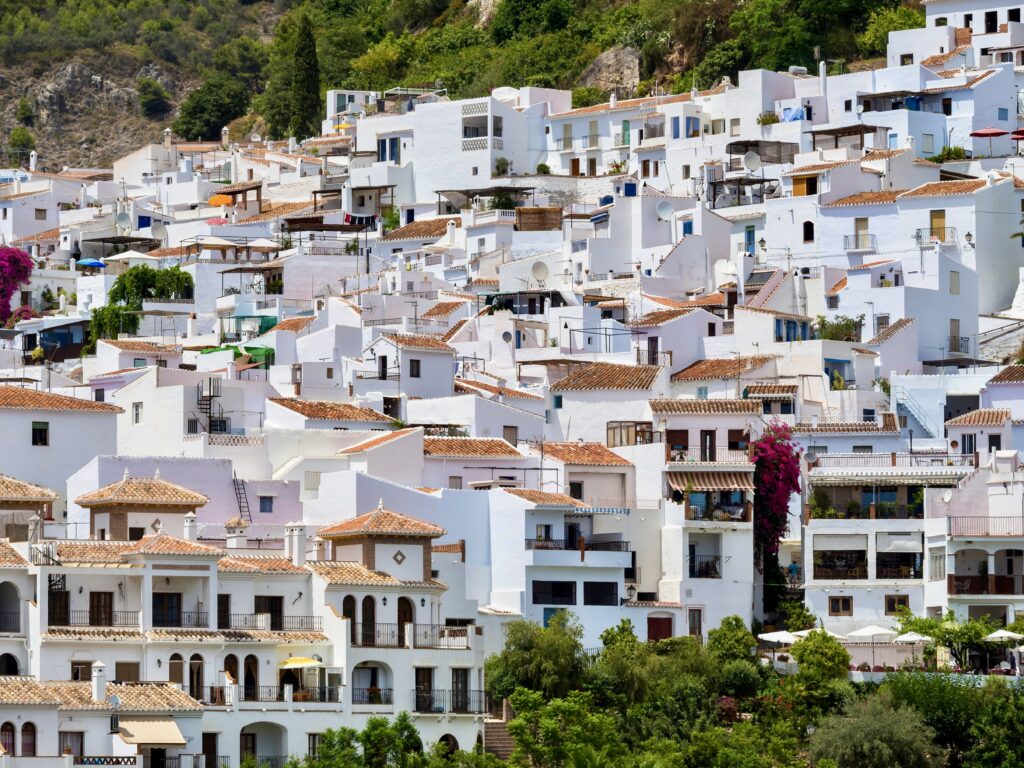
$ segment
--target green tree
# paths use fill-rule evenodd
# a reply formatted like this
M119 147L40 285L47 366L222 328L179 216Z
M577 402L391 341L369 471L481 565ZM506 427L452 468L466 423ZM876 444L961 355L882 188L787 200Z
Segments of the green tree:
M34 119L34 115L31 103L27 98L23 97L19 99L16 109L15 118L19 123L27 126L32 125Z
M88 351L95 350L96 342L101 339L117 338L120 333L133 334L138 330L139 316L135 314L129 314L129 308L121 304L111 303L104 306L92 309L90 318Z
M362 750L362 762L365 768L386 768L404 765L404 756L409 753L422 751L422 742L407 713L402 712L398 715L393 722L384 717L372 717L367 720L366 725L357 738Z
M920 28L925 26L925 16L923 8L917 6L900 5L892 7L883 7L872 10L868 18L866 28L857 38L858 47L865 56L884 55L888 44L888 36L890 32L899 30Z
M789 601L781 604L780 609L785 619L785 629L791 632L795 632L814 628L818 622L817 616L806 608L805 603L798 601Z
M949 750L950 765L961 765L963 754L975 744L974 727L985 705L982 689L969 685L964 685L948 675L929 675L905 672L887 676L881 688L887 692L896 706L905 705L915 709L927 725L934 730L936 743ZM986 730L994 726L987 724Z
M792 654L799 666L799 674L803 679L813 682L821 682L838 679L846 679L849 669L850 655L839 641L823 631L812 632L792 646Z
M1011 691L1002 681L994 681L991 686L986 686L988 700L972 713L970 731L973 741L964 758L963 765L967 768L1015 768L1024 764L1024 696L1018 688Z
M12 163L19 165L23 165L27 163L29 153L36 148L36 143L34 138L27 128L21 125L13 127L8 140L8 156Z
M136 89L140 106L146 116L151 118L161 116L170 110L170 93L156 80L149 77L140 77L136 83Z
M236 118L245 114L250 99L243 84L225 75L215 73L197 89L191 92L181 106L178 118L174 124L174 131L179 135L189 140L215 140L219 139L222 128Z
M815 323L818 333L818 337L825 340L848 341L859 342L864 320L864 314L856 317L850 317L843 315L838 315L831 319L819 314Z
M215 51L213 57L213 66L216 71L226 74L243 83L250 92L256 93L262 88L266 69L269 62L269 54L266 46L249 36L243 35L238 38L226 42Z
M601 88L590 86L582 86L573 89L572 94L572 108L577 109L603 103L607 100L606 94Z
M293 56L291 96L290 102L291 110L290 131L298 140L318 135L321 115L320 78L316 42L311 20L307 14L303 13L300 18L295 41Z
M707 651L722 662L730 660L750 660L752 656L752 649L756 649L757 641L747 627L740 616L728 616L723 618L719 627L708 632Z
M810 752L814 761L819 764L824 760L832 760L838 768L940 768L944 762L942 751L934 742L934 734L915 710L907 706L894 706L887 695L882 694L849 704L842 714L829 717L811 735Z
M897 616L903 632L913 631L931 638L939 645L947 647L956 665L964 670L970 669L970 659L972 654L984 655L994 646L983 639L997 628L995 622L987 615L960 622L951 610L944 618L930 617L916 617L904 608Z
M541 692L519 689L510 698L516 717L508 723L508 732L516 744L510 760L515 765L533 768L558 768L575 765L575 760L582 755L589 755L591 750L601 755L608 764L625 756L625 746L620 737L614 718L606 714L595 712L590 694L575 691L562 698L547 699Z
M546 628L525 620L509 622L505 630L505 642L503 650L487 659L485 669L487 688L493 699L498 701L509 696L517 688L522 687L541 692L548 698L562 697L579 685L583 678L584 666L581 641L583 628L569 612L560 609L551 618Z

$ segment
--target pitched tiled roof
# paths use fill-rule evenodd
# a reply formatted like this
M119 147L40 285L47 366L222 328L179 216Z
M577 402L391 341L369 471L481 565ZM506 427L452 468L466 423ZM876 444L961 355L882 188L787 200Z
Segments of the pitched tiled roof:
M170 355L177 354L177 350L174 348L146 341L122 339L102 339L99 343L111 346L122 351L140 353L163 355Z
M18 568L25 567L29 564L11 544L4 540L0 540L0 568Z
M897 198L908 190L902 189L894 189L890 190L870 191L859 192L830 202L822 204L822 207L843 207L859 205L865 205L888 204L895 203Z
M793 168L782 175L787 176L792 176L821 173L827 171L840 167L851 165L860 161L856 160L848 160L844 161L826 161Z
M553 384L550 390L554 392L571 391L632 390L648 390L653 386L660 370L660 366L644 365L628 365L608 363L594 363L579 368Z
M439 337L422 334L408 334L387 333L381 335L401 348L428 351L435 351L453 353L456 351Z
M329 401L302 400L294 398L267 398L270 402L312 419L369 422L390 422L391 418L373 409L360 407L348 403Z
M425 456L467 458L505 458L518 459L525 458L511 444L500 438L442 437L424 437L423 450Z
M23 676L1 676L0 681L0 705L44 705L55 706L60 704L61 699L44 684L33 677Z
M51 503L57 499L58 495L52 491L43 487L0 474L0 502L8 503L19 502L37 504Z
M218 548L179 538L166 534L159 534L144 537L125 551L125 555L187 556L222 556L225 551Z
M676 414L711 415L728 414L753 414L760 413L762 409L761 403L753 400L729 399L656 399L650 401L650 407L653 413Z
M567 464L594 466L634 466L631 462L616 454L605 445L595 442L544 442L541 449L545 455Z
M987 385L996 384L1007 384L1024 383L1024 365L1009 365L987 381Z
M218 561L218 571L230 573L254 573L275 574L286 573L304 574L308 572L305 568L293 564L290 558L282 556L252 555L239 555L229 554Z
M43 639L49 641L73 641L78 642L82 641L97 642L140 642L144 640L144 635L140 630L114 627L85 627L49 626L43 634Z
M343 561L310 561L305 565L309 570L323 579L328 584L358 586L399 586L401 581L385 573L370 570L360 563Z
M424 538L435 538L445 534L445 530L436 525L385 509L381 506L374 510L352 519L343 521L321 529L317 534L322 538L330 539L359 538L374 536Z
M926 183L901 194L900 199L909 198L957 196L970 194L986 186L986 179L968 179L966 180L938 181Z
M792 313L784 312L767 308L758 306L742 305L737 305L734 311L739 311L764 314L784 319L788 319L798 321L811 321L814 319L809 316Z
M578 108L564 112L550 115L555 118L570 117L601 113L611 111L628 110L646 107L656 107L664 105L690 101L692 97L690 93L677 94L679 95L648 97L619 100L614 106L609 102ZM719 85L714 88L699 92L699 96L717 95L726 91L725 86Z
M338 451L338 455L344 455L360 453L387 443L416 431L417 428L406 428L382 434L378 436L369 438L353 445L342 449Z
M871 149L861 158L862 162L867 161L877 161L887 159L906 153L908 148L900 149Z
M77 497L75 503L84 507L99 507L109 505L143 505L176 506L191 508L202 506L210 502L207 497L176 484L161 479L158 472L154 478L128 476L126 471L125 477L120 481Z
M22 244L43 242L59 240L60 236L60 226L30 235L20 237L14 240L14 245Z
M968 412L949 420L945 422L945 426L1002 426L1010 419L1011 413L1009 409L983 408Z
M247 180L231 184L214 186L210 195L237 193L252 191L262 188L263 184L263 180Z
M745 388L749 397L793 396L797 395L798 387L796 384L775 384L760 383L749 385Z
M459 216L453 217L442 217L430 219L415 220L384 235L379 240L386 241L423 239L434 239L442 237L446 234L448 221L453 221L458 225L461 220Z
M502 396L507 399L543 400L541 396L525 392L518 390L501 387L469 379L455 378L455 384L456 392L460 389L476 393L483 392Z
M649 312L633 321L628 323L629 327L636 328L658 327L688 314L693 310L689 308L675 308L671 309L656 310Z
M41 684L48 694L56 697L59 701L59 710L111 710L110 699L116 695L120 703L119 712L171 712L202 711L202 704L170 683L107 683L105 701L97 702L92 699L92 682L54 681L46 681Z
M899 433L899 426L895 413L882 413L882 421L880 425L877 421L853 422L820 422L816 425L804 422L795 424L792 432L802 434L850 434L873 433Z
M853 353L863 355L874 357L878 357L880 353L864 348L857 348L855 347L850 349Z
M294 630L279 631L258 629L248 630L215 630L195 628L166 628L151 630L145 633L146 639L151 642L175 643L190 642L202 642L214 644L235 643L244 643L301 644L320 645L329 641L327 637L322 631Z
M847 269L851 272L869 270L876 267L890 263L894 260L888 259L881 260L877 260L863 263L859 265L852 266Z
M445 334L441 336L441 340L446 343L452 340L459 331L468 323L468 319L464 318L457 321Z
M466 303L463 301L440 301L421 315L422 318L446 318Z
M247 218L238 220L237 224L247 224L271 221L289 215L293 215L313 208L312 202L288 202L284 203L272 203L260 213Z
M900 318L867 342L867 346L875 346L884 343L909 326L916 320L913 318Z
M536 505L549 506L583 508L588 508L588 505L565 494L549 492L531 489L509 488L502 488L503 491Z
M827 292L827 296L833 296L838 295L841 291L847 287L848 282L848 278L844 276L834 284Z
M64 541L56 544L56 557L62 564L121 564L123 555L134 547L135 542L112 541L94 541L83 540L79 541Z
M682 300L669 297L655 296L645 294L644 298L648 299L658 304L676 309L690 309L707 306L725 306L727 302L727 297L721 290L701 295L693 299L687 300Z
M270 328L267 332L282 331L300 332L306 329L314 320L314 316L302 316L285 319L279 322L274 326Z
M693 381L716 380L737 378L740 374L756 370L766 365L776 358L771 355L758 355L744 358L710 358L698 361L672 375L672 381Z
M944 53L936 54L926 57L920 61L920 65L928 67L946 64L950 60L963 54L972 47L968 45L960 45Z
M115 413L123 413L123 409L111 404L12 386L0 386L0 408L11 408L33 410L58 411L73 411Z

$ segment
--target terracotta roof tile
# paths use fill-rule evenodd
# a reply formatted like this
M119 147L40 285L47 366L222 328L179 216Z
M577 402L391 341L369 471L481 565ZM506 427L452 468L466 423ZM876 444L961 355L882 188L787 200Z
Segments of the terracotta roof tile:
M822 204L822 207L844 207L860 205L867 205L890 204L895 203L898 198L909 190L903 189L891 189L893 190L869 191L860 192L826 203Z
M859 265L852 266L848 268L848 272L852 272L868 270L891 263L894 260L888 259L881 260L877 260L863 263Z
M155 477L129 477L126 472L125 477L120 481L77 497L75 503L84 507L95 508L112 505L134 505L178 506L191 509L205 505L210 501L207 497L184 487L161 479L158 472Z
M874 357L878 357L879 353L870 349L854 347L850 349L853 353L863 355Z
M91 682L56 681L46 681L41 683L50 695L56 696L60 703L59 710L111 710L110 700L113 695L120 701L119 712L157 712L202 711L202 704L170 683L107 683L105 702L93 702Z
M20 568L27 567L28 562L10 543L5 540L0 540L0 568Z
M112 413L123 413L123 408L110 404L12 386L0 386L0 408L10 408L32 410L57 411L74 411Z
M808 316L785 312L757 306L743 305L737 305L734 311L740 311L764 314L785 319L800 321L812 321L815 319Z
M14 240L14 245L22 244L48 242L59 240L60 236L60 226L31 235L27 235Z
M746 386L746 391L749 397L796 396L799 387L795 384L777 384L759 383Z
M134 629L110 627L85 627L57 626L51 623L41 637L47 642L64 641L117 642L142 642L145 637L140 629Z
M795 167L789 171L785 172L782 176L795 176L807 174L817 174L837 168L852 165L861 161L858 160L847 160L845 161L828 161L811 164L805 166Z
M49 489L5 475L0 475L0 502L9 503L19 503L42 504L51 503L57 499L58 495Z
M586 504L565 494L548 492L533 489L503 488L504 492L522 499L536 505L581 508L590 508Z
M513 389L483 383L478 381L459 378L455 378L455 384L456 392L460 389L477 394L484 392L505 397L505 398L510 399L543 400L541 396Z
M173 347L162 345L147 341L124 339L103 339L98 343L113 347L122 351L138 353L154 354L161 356L178 354L178 350Z
M666 399L650 400L650 407L653 413L692 415L759 414L762 409L761 404L754 400L730 399Z
M848 276L844 276L834 284L826 293L827 296L836 296L847 287L848 281Z
M541 449L544 455L566 464L571 464L587 466L618 466L623 467L634 466L631 462L615 453L605 445L595 442L544 442Z
M257 179L255 180L248 180L225 185L218 185L213 187L210 194L212 195L221 194L241 193L243 192L254 191L263 187L263 179Z
M434 553L462 553L463 545L458 542L451 543L433 544L430 550Z
M374 448L410 434L419 428L407 428L385 433L378 436L369 438L353 445L342 449L338 451L338 455L346 455L360 453Z
M306 564L307 568L330 585L367 586L371 587L380 586L401 586L401 581L386 573L370 570L360 563L341 561L311 561Z
M268 401L311 419L342 421L375 422L390 423L392 419L384 414L369 408L364 408L348 403L329 401L302 400L295 398L268 398Z
M512 445L500 438L443 437L424 437L423 444L424 456L439 457L472 458L501 458L520 459L524 458Z
M289 331L298 333L306 329L312 323L315 318L312 316L302 316L285 319L279 322L268 330L267 333L278 331Z
M290 558L282 556L252 555L239 555L229 554L218 561L218 571L229 573L253 573L276 574L285 573L306 574L309 572L305 568L294 565Z
M627 365L598 362L579 368L553 384L551 388L551 392L576 391L631 390L649 390L654 384L660 371L660 366L644 365Z
M421 315L422 318L446 318L461 307L465 305L465 301L440 301Z
M861 159L862 162L866 161L870 162L888 159L897 156L901 155L909 151L907 147L900 149L872 149L866 153Z
M83 540L79 541L63 541L56 544L56 557L62 564L122 564L122 556L134 546L134 542L112 541L94 541Z
M362 538L372 536L424 538L435 538L445 534L445 530L436 525L385 509L381 505L378 508L355 518L343 521L322 529L318 532L319 538L336 539Z
M158 534L150 536L145 536L125 552L125 556L142 555L171 556L223 556L224 550L207 545L179 538L166 534Z
M972 47L968 45L960 45L946 52L929 56L920 61L920 65L928 67L942 65L963 54Z
M983 408L968 412L949 420L945 422L945 426L1002 426L1011 418L1011 412L1007 409Z
M900 318L867 342L867 346L876 346L886 342L903 330L911 325L916 320L913 318Z
M987 385L998 384L1007 384L1024 383L1024 365L1009 365L987 381Z
M618 100L614 108L610 102L575 109L551 115L552 118L573 117L583 115L596 114L604 112L638 109L644 107L655 107L664 105L690 101L692 97L690 93L676 95L638 98L634 99ZM726 88L720 85L714 88L699 92L699 96L707 96L720 94L725 92Z
M189 642L206 642L214 644L235 643L307 644L320 645L330 642L324 632L313 630L263 630L259 629L249 630L234 629L230 630L215 630L196 628L170 628L151 630L145 633L147 641L172 643Z
M674 308L672 309L655 310L647 313L628 324L629 327L638 328L658 327L688 314L693 310L690 308Z
M456 351L451 347L440 337L422 334L408 334L386 333L381 335L401 348L425 351L433 351L453 353Z
M676 309L690 309L707 306L726 306L727 302L727 298L724 292L720 291L714 291L689 300L681 300L668 297L643 295L645 298L662 305Z
M399 240L436 239L444 236L447 231L447 225L449 221L455 222L457 226L461 222L461 217L442 217L430 219L415 220L384 235L379 240L386 242Z
M0 704L7 705L42 705L55 706L60 704L61 699L44 684L33 677L23 676L1 676L0 681Z
M901 194L899 199L911 198L957 196L971 194L986 186L986 179L969 179L967 180L939 181L926 183Z
M816 425L804 422L795 424L792 432L802 434L848 434L887 433L896 434L900 432L895 413L883 413L881 425L877 421L853 422L820 422Z
M672 381L696 381L734 379L744 373L748 373L763 367L775 359L773 355L760 355L742 358L710 358L698 361L672 375Z
M274 220L282 217L299 213L313 208L312 202L287 202L285 203L272 203L270 206L260 213L238 221L237 224L246 224L257 223Z
M468 323L468 319L464 318L457 321L445 334L441 336L441 340L446 343L450 342L466 325Z

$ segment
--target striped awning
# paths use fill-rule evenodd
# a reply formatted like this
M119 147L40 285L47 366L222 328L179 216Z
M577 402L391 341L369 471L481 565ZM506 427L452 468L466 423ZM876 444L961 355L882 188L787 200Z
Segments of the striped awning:
M681 492L694 491L704 492L711 491L732 491L736 490L753 491L753 471L694 471L692 472L669 472L667 477L669 486L672 490Z

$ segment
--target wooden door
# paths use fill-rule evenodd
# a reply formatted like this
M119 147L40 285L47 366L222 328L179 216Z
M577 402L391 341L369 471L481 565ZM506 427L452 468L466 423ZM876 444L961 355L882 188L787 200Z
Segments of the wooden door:
M53 590L48 593L49 607L49 625L66 626L69 622L69 592L66 590Z
M580 162L579 158L572 158L570 166L570 176L580 176Z
M930 223L930 234L933 241L941 242L944 240L946 223L945 209L940 210L931 210L929 215Z
M202 749L204 757L204 768L220 768L217 758L218 744L218 733L204 732L202 735Z
M467 712L469 708L469 668L454 668L451 670L452 680L452 711L457 712Z
M869 226L869 221L867 217L860 217L855 219L854 224L855 238L856 242L855 244L857 248L868 248L869 234L868 230Z
M399 646L404 647L406 644L406 625L414 623L414 608L412 602L408 598L399 597L397 606L398 622Z
M260 614L270 614L270 627L272 631L281 631L283 628L283 596L256 596L254 600L255 613Z
M672 637L672 617L647 617L647 638L649 642L654 642Z
M113 625L113 592L90 592L89 599L89 620L90 626L97 627L109 627Z
M218 629L231 629L231 624L230 618L231 612L231 594L218 594L217 601L217 625Z

